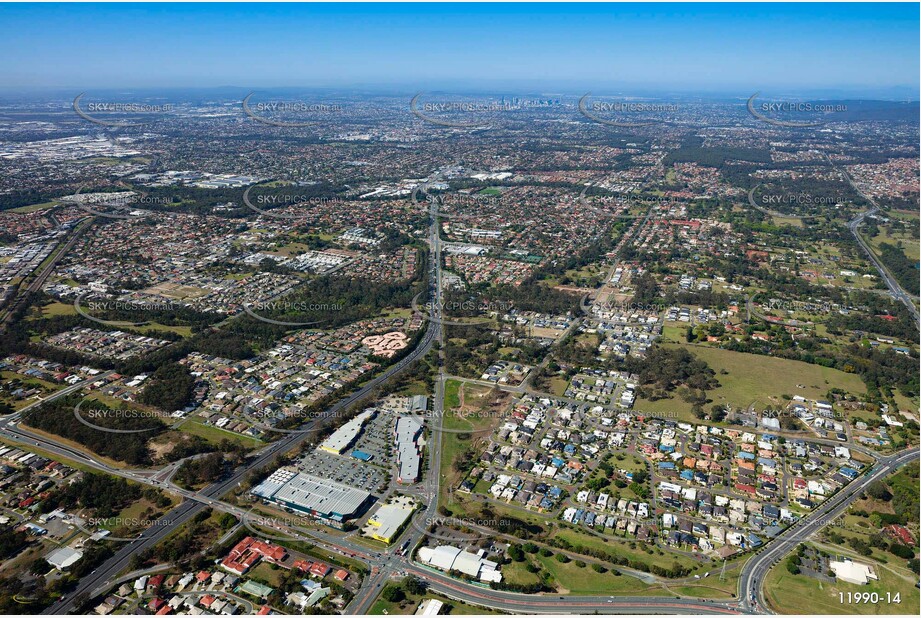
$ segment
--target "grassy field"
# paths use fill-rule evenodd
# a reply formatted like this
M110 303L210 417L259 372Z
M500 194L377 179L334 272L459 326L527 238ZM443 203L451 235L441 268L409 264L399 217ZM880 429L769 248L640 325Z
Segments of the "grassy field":
M56 301L41 307L41 315L45 318L66 315L76 315L76 310L72 303L64 303Z
M778 226L782 226L786 225L796 227L803 227L803 220L798 217L785 217L774 216L772 219L772 223Z
M533 573L527 570L528 560L520 562L512 562L502 566L503 580L512 584L531 585L540 583L542 577L537 573Z
M900 232L892 233L889 227L884 224L879 226L880 233L869 240L872 247L878 252L881 243L886 243L894 245L901 241L903 246L903 251L908 258L917 262L921 253L921 246L916 238L912 238L908 232ZM912 222L917 228L918 220L918 213L897 212L892 214L897 215L897 218Z
M97 469L72 459L62 457L31 444L25 445L17 441L11 440L0 436L0 444L8 446L16 447L28 452L34 453L40 456L66 465L71 468L85 472L98 472ZM33 431L30 427L30 431Z
M171 500L171 506L163 508L157 506L146 497L132 503L115 516L102 523L101 527L124 536L133 536L152 525L153 521L171 508L179 500L170 494L166 494ZM121 522L131 522L131 525L125 525Z
M675 563L688 568L706 566L706 570L712 570L715 564L708 563L702 564L683 554L662 551L662 555L659 555L659 549L645 543L637 542L635 549L631 548L629 541L606 541L601 537L582 532L568 527L562 527L553 534L555 538L569 542L574 546L582 546L599 549L609 554L623 556L650 564L655 563L669 565ZM653 554L646 553L643 548L652 548Z
M441 434L442 445L441 468L441 503L449 505L455 501L450 492L463 480L463 474L453 468L453 463L467 450L475 447L476 442L481 439L483 434L455 433L459 431L471 431L476 427L471 419L457 417L451 414L450 408L445 413L442 423L443 429L452 430ZM489 419L478 419L481 423L488 423ZM446 403L448 399L446 395Z
M603 573L596 572L588 565L580 568L574 560L567 563L561 563L554 557L546 557L537 555L536 559L551 575L554 581L560 588L560 594L586 595L590 594L597 595L603 594L629 596L670 596L670 592L657 585L651 586L634 577L618 574L612 571Z
M10 209L6 212L25 214L42 210L58 205L58 202L54 201L41 203Z
M551 394L562 397L568 387L569 383L567 380L561 377L555 377L550 380L551 390Z
M279 587L282 584L286 571L278 567L274 570L269 562L262 562L253 569L247 576L275 588Z
M127 331L142 333L149 330L158 331L166 331L174 333L184 337L189 337L191 334L191 326L167 325L156 322L150 322L137 327L131 326L130 322L120 322L114 321L111 327ZM56 301L41 307L41 318L47 318L66 315L76 315L76 310L72 303L63 303Z
M681 596L715 600L736 598L734 590L730 585L720 584L720 587L699 585L672 586L669 589Z
M197 435L215 444L219 443L224 439L228 439L235 442L241 443L248 448L257 448L265 443L255 438L243 436L234 432L228 431L212 426L203 424L195 418L189 418L178 427L179 430L192 435Z
M919 615L919 591L914 585L918 578L905 569L906 576L901 576L888 570L877 567L879 579L862 586L839 581L825 582L801 574L795 575L789 574L783 560L770 571L765 580L765 597L772 609L778 613L791 614L899 614ZM860 604L848 603L846 596L842 604L839 593L877 592L882 598L878 604ZM900 604L886 603L886 592L891 594L900 593Z
M445 384L445 388L444 405L447 410L452 410L458 408L460 405L459 392L461 382L454 380L447 380Z
M42 389L42 397L61 389L65 385L56 384L32 377L27 376L9 371L1 371L0 378L5 382L13 380L18 380L21 387L28 388L38 388ZM11 398L7 399L4 395L6 395L10 384L7 384L5 389L0 392L0 401L7 401L15 410L19 410L37 401L33 396L27 399L15 400Z
M776 408L786 404L781 395L800 395L807 398L823 399L830 388L837 387L856 395L863 395L867 389L859 376L833 369L798 361L744 353L696 345L685 345L686 349L706 362L716 373L721 386L706 394L717 404L729 404L735 407L746 408L753 403L760 409L771 407ZM690 404L676 397L671 399L652 401L639 398L634 408L639 411L654 413L675 412L681 419L694 420Z
M502 190L496 187L487 187L483 189L477 194L488 196L502 196Z
M150 322L139 328L128 328L128 330L143 331L149 330L160 331L166 331L174 333L184 337L188 337L192 335L192 330L190 326L172 325L167 325L156 322Z
M56 434L52 434L33 427L24 423L30 432L49 440L81 452L94 458L99 461L116 468L126 468L129 464L106 457L94 452L80 443L65 438ZM60 457L56 455L49 455L52 460L60 461ZM34 449L34 452L38 453L39 449Z

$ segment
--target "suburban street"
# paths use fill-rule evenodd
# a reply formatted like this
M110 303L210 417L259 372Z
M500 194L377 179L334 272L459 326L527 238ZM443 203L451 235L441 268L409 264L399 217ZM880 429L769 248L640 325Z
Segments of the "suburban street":
M796 545L808 539L845 512L849 505L859 498L865 488L871 483L885 477L909 462L918 460L919 454L918 446L893 455L879 458L868 474L846 486L837 494L825 502L817 509L783 532L769 544L767 548L754 556L744 566L739 584L739 597L745 610L760 613L768 611L763 589L765 577L772 566L794 549Z
M260 520L260 527L274 527L287 537L304 539L329 551L359 558L372 569L346 611L351 614L367 613L386 582L412 574L426 581L431 590L469 604L522 613L671 613L694 614L758 613L768 612L762 589L766 573L797 543L815 534L847 508L868 484L918 457L917 448L878 459L870 474L864 476L769 543L766 549L755 555L744 565L736 602L713 602L687 598L531 595L501 591L455 579L411 561L410 555L437 514L441 460L440 440L443 417L435 414L430 426L434 441L425 478L409 492L421 499L425 506L414 515L415 520L387 550L378 553L336 535L315 530L299 530ZM250 472L270 465L277 455L292 450L312 436L311 426L334 417L363 399L430 351L436 341L442 341L441 303L433 301L425 334L417 347L411 353L347 397L334 404L301 432L287 434L257 452L254 458L222 480L198 492L184 490L168 480L181 462L175 462L158 471L119 469L99 461L84 452L40 436L16 425L22 414L43 402L37 402L0 421L0 434L10 440L39 447L52 454L81 463L98 470L170 491L185 499L132 541L124 543L109 560L79 582L77 589L47 609L46 614L73 612L76 601L103 593L130 564L133 555L153 547L178 526L184 525L206 507L232 514L246 522L248 511L221 501L222 497L241 483ZM433 298L442 299L440 259L441 242L437 232L437 216L432 203L429 243L432 249L431 288ZM435 409L443 409L445 382L449 377L440 365L435 385ZM60 390L44 400L60 398L112 373L108 372ZM505 387L505 391L543 395L528 387ZM874 457L874 452L860 446L859 451ZM399 549L406 545L405 556Z

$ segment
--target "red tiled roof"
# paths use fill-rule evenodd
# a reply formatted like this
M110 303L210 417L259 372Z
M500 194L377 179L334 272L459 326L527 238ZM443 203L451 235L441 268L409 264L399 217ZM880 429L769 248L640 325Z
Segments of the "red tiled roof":
M246 537L237 544L228 554L221 563L223 567L235 573L240 574L244 573L254 566L260 559L264 558L272 562L281 562L287 555L285 548L270 543L257 540L252 537Z
M324 577L332 570L328 565L318 562L316 562L310 569L310 573L319 577Z

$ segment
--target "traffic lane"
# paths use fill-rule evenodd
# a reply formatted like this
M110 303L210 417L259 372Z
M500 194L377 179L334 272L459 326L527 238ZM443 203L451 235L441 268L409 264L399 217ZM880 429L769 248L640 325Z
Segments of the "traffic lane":
M834 497L825 505L802 521L802 525L796 524L775 540L775 545L765 552L755 557L744 566L740 579L740 591L743 607L750 607L759 604L766 606L763 594L763 586L764 578L777 561L792 550L792 545L800 542L827 525L829 518L833 518L843 512L862 492L864 487L878 479L887 476L903 465L917 459L919 452L917 447L882 458L878 464L880 468L870 476L864 477L844 493ZM799 541L788 538L801 533L805 532Z
M97 589L107 584L109 580L118 574L128 566L133 555L154 546L160 541L160 537L164 532L168 533L173 527L182 525L188 521L204 507L200 503L184 502L165 515L153 526L147 529L134 541L121 548L100 567L89 575L82 578L75 589L69 593L63 601L59 601L46 609L42 614L63 614L72 611L73 600L80 594L86 592L91 599Z
M45 610L42 614L59 614L68 611L74 597L83 592L94 592L96 587L105 583L126 566L132 554L154 546L169 532L169 528L154 526L144 531L137 541L130 543L128 547L118 551L94 573L81 579L76 589L65 601L56 603ZM347 398L338 402L328 409L322 418L326 418L366 396L381 383L389 379L430 350L438 331L437 325L433 322L429 326L419 345L403 359ZM260 468L269 462L275 451L291 449L307 438L307 433L291 435L278 441L278 448L270 449L249 463L239 468L227 479L211 485L200 493L207 498L219 498L239 483L250 470ZM169 513L173 525L182 525L206 506L202 503L189 501L178 506ZM183 508L190 509L184 513Z
M83 592L93 593L96 588L125 568L130 560L131 555L155 545L171 531L167 527L154 526L144 531L138 540L119 551L94 573L81 579L76 590L62 602L57 603L46 610L43 614L60 614L70 610L74 597ZM356 393L330 408L324 417L328 417L365 396L381 382L386 380L428 351L434 338L435 328L429 328L422 342L413 352L366 385ZM211 485L200 493L207 498L218 498L228 492L240 482L250 470L259 468L270 462L274 452L270 451L238 469L230 478ZM163 517L170 520L172 525L182 525L205 506L204 502L185 502ZM294 446L305 440L308 434L292 434L289 438L279 441L280 448L285 450ZM189 508L187 513L178 509Z
M740 614L737 609L715 603L709 603L692 600L670 599L658 599L654 597L624 597L588 596L530 595L495 590L461 582L410 566L405 569L428 583L428 588L459 600L520 613L560 613L560 607L573 609L605 611L618 610L619 614L626 610L637 610L633 613L687 613Z

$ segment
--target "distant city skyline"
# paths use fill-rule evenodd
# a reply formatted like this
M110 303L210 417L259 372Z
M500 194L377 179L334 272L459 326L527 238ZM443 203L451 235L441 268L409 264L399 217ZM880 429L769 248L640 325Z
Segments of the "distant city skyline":
M0 47L6 60L0 68L0 87L4 92L49 89L135 88L300 87L362 88L377 92L425 89L576 93L582 90L740 94L762 90L844 97L919 98L919 4L749 4L471 4L338 4L334 5L248 4L9 4L0 6Z

